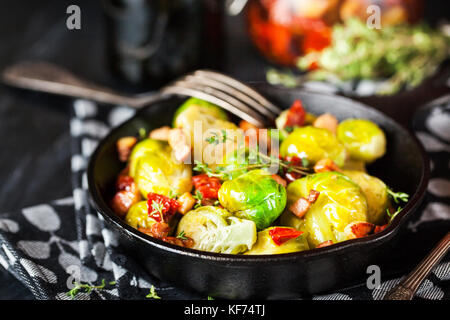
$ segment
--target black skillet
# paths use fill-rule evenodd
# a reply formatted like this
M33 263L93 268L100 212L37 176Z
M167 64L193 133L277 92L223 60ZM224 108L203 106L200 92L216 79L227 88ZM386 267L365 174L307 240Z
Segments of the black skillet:
M140 127L150 129L170 124L174 111L186 98L182 97L165 98L154 102L138 112L135 116L114 130L100 143L90 159L88 170L88 178L90 193L97 210L114 231L118 233L122 245L145 266L149 273L172 284L201 292L216 297L236 299L263 298L280 299L295 298L309 294L314 294L351 286L366 281L368 276L366 272L369 265L379 265L383 271L388 270L390 257L395 254L394 249L396 240L400 237L399 228L419 206L424 197L429 177L429 167L427 157L422 147L410 133L394 121L378 111L347 98L304 91L295 91L275 89L265 85L261 85L256 88L272 101L282 108L287 108L296 99L301 99L309 112L317 114L330 112L341 120L353 117L370 119L378 124L387 135L387 150L386 155L368 168L370 173L380 178L395 190L401 190L411 195L410 200L401 212L384 231L375 235L336 244L328 247L301 252L277 255L243 256L210 253L171 245L141 233L126 224L112 212L108 204L113 194L116 176L123 167L117 158L115 143L121 136L136 135Z

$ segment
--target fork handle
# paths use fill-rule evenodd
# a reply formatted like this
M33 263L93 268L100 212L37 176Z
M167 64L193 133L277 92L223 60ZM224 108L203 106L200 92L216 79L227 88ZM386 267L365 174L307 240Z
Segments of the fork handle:
M2 73L2 78L3 82L11 86L42 92L92 100L102 103L125 105L136 107L140 106L138 99L117 93L110 89L99 86L91 83L74 75L68 71L58 66L45 62L23 62L11 66L5 69Z
M392 290L388 292L384 298L384 300L411 300L413 297L419 286L422 282L428 275L433 268L446 254L450 246L450 232L448 232L440 242L436 246L430 253L429 255L425 257L413 271L409 274L396 286Z

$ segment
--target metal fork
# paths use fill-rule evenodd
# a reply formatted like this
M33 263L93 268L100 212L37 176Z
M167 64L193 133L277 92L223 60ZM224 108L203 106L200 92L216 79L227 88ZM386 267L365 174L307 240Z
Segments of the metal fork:
M414 296L419 286L428 275L433 268L446 254L450 247L450 231L444 237L434 248L427 257L422 260L418 266L399 283L386 294L383 300L411 300Z
M109 89L91 83L78 77L58 66L44 62L24 62L9 67L2 72L2 81L11 86L31 90L91 100L102 103L125 105L135 108L141 108L157 100L166 95L180 95L196 97L215 104L243 119L259 127L263 127L274 120L281 110L256 91L243 83L226 75L210 70L199 70L181 77L156 92L152 92L131 96L122 94Z

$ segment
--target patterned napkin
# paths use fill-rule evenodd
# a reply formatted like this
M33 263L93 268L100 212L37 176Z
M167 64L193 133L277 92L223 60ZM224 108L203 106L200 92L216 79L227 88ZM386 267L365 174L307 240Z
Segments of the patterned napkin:
M100 287L87 292L83 290L73 291L75 299L145 299L153 285L157 295L163 299L206 299L207 297L164 283L150 275L132 258L121 248L115 235L106 226L102 218L91 206L88 194L86 168L89 157L100 139L108 133L111 127L117 126L135 113L132 109L121 106L112 108L100 107L89 101L77 100L74 104L70 126L73 139L72 146L72 169L73 197L0 215L0 264L28 287L37 299L73 299L68 294L73 281ZM425 146L430 155L432 167L432 177L428 189L427 201L422 212L411 218L407 227L406 237L411 244L411 248L401 248L408 253L418 241L434 230L450 230L450 100L436 107L425 117L415 123L416 134ZM448 255L421 285L415 297L424 299L450 299L450 260ZM400 279L384 279L380 287L370 291L365 284L325 295L302 297L306 299L348 300L355 299L381 299Z

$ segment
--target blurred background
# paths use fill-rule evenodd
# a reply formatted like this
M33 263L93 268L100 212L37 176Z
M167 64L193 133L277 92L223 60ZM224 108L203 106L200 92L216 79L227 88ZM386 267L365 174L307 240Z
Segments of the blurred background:
M16 62L27 60L44 60L60 65L82 77L125 93L133 93L154 90L181 74L200 68L216 69L249 83L264 82L296 89L305 80L322 81L357 99L380 109L396 108L399 104L411 108L402 121L406 126L416 107L449 91L448 40L441 26L450 20L450 2L433 0L235 0L41 0L0 0L0 70ZM15 90L1 86L0 91L0 158L0 206L4 212L71 195L70 166L69 99ZM0 272L0 298L24 298L32 296L5 272ZM389 83L386 92L365 94L351 90L360 79ZM67 9L72 4L81 8L81 29L70 30L66 27ZM369 15L366 8L375 4L381 11L381 28L378 32L365 26Z

